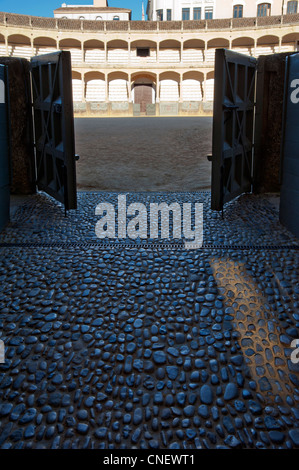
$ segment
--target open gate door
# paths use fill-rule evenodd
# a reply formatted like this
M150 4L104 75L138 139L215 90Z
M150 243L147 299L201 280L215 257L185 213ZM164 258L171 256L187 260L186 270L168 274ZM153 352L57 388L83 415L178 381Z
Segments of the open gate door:
M299 53L288 56L286 60L286 71L285 88L284 105L283 128L282 148L281 171L282 180L280 200L280 222L284 225L297 237L299 237L299 139L298 127L299 117Z
M254 110L256 70L257 62L255 58L225 49L217 49L215 59L215 77L214 100L213 129L212 156L212 173L211 208L218 211L223 209L223 205L242 193L251 191L253 171Z
M37 56L31 59L31 63L34 135L36 159L36 177L37 187L65 205L65 210L77 208L74 126L72 88L71 61L70 51L60 51L54 53Z

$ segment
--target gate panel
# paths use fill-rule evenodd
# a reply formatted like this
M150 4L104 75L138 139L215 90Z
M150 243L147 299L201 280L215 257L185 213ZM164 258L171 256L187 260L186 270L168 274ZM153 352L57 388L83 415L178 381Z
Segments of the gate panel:
M295 54L287 57L286 64L286 75L284 105L282 156L282 183L280 197L280 221L292 232L299 238L299 135L298 131L299 113L299 54Z
M217 49L215 59L215 79L214 102L212 155L212 198L211 209L216 210L222 210L224 204L243 193L251 191L252 184L253 160L255 80L256 74L256 59L242 54L223 49Z
M36 175L37 187L64 204L66 209L76 209L77 205L76 182L75 153L74 126L72 92L71 58L70 52L62 51L35 57L31 59L32 73L32 86L34 117L34 124L36 155Z

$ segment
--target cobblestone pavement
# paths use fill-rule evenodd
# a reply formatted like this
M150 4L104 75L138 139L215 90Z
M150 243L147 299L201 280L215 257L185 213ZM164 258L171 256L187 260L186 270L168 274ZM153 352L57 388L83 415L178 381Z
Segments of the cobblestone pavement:
M42 194L28 197L13 214L11 223L0 235L0 339L5 343L5 363L0 366L0 449L35 448L54 449L58 448L133 449L299 448L299 366L291 360L292 340L299 338L299 293L298 240L279 224L277 210L267 197L245 195L226 205L223 218L210 210L210 193L129 193L127 202L204 202L204 239L202 249L186 250L180 240L149 240L145 243L128 239L116 241L100 240L95 237L95 207L100 202L116 203L118 194L78 192L79 208L65 216L63 206Z

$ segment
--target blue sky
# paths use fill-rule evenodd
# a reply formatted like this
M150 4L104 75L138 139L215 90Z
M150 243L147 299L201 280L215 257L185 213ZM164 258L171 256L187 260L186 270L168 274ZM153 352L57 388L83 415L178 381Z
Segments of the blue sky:
M0 0L0 11L7 12L25 14L39 16L53 17L53 10L59 7L64 3L75 5L93 5L93 0L43 0L39 1L33 0ZM108 0L108 5L120 8L127 8L132 10L132 20L141 20L142 8L142 0ZM147 0L144 0L144 10L146 13Z

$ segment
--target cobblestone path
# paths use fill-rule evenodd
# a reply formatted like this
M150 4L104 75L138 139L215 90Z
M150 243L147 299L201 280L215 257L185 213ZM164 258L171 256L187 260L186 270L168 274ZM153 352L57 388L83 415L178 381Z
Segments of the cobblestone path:
M117 203L117 193L97 193L79 192L79 208L64 217L63 206L42 194L28 197L15 213L10 224L0 235L0 339L5 343L5 363L0 366L0 449L52 448L138 449L299 448L299 365L291 361L292 341L299 338L299 291L298 240L279 224L277 210L266 197L245 195L225 206L224 218L210 210L210 193L129 193L127 202L204 202L204 239L202 249L186 250L181 241L149 240L145 243L128 239L118 241L100 240L95 237L95 207L100 202Z

